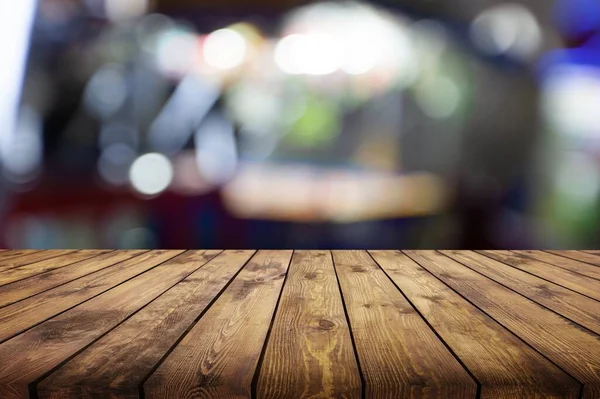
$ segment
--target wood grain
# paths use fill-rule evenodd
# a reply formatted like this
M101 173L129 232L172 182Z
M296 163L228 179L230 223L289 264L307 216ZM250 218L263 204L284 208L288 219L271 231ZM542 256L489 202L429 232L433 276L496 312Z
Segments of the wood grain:
M260 251L241 272L150 378L144 386L145 397L149 399L200 397L214 398L251 397L251 384L288 266L293 251Z
M510 288L534 301L595 332L600 335L600 302L594 300L562 287L477 253L469 251L440 251L446 255L474 270Z
M591 253L581 251L569 250L563 250L559 251L545 251L555 255L564 257L596 266L600 266L600 257Z
M41 252L38 250L17 250L3 249L0 253L0 270L2 270L3 264L6 260L15 258L20 256L29 255L37 252Z
M55 398L59 399L71 397L86 398L108 397L129 398L137 398L140 386L145 378L194 321L207 307L213 299L250 258L255 251L225 251L177 284L147 306L120 325L40 383L37 388L39 398Z
M59 269L55 269L26 278L6 285L0 286L0 308L26 298L69 282L107 267L134 257L145 252L142 250L123 250L121 251L111 252L80 261Z
M169 260L134 278L100 295L32 328L8 341L0 344L0 359L15 359L0 365L0 395L3 399L26 398L28 385L39 379L73 355L80 351L123 321L200 267L215 255L211 253L195 252L187 252ZM163 255L176 256L180 251L167 251Z
M600 398L600 337L584 329L553 312L514 292L449 258L442 254L432 251L404 251L414 260L498 322L514 333L584 385L583 398Z
M110 251L104 250L83 250L85 251L67 252L66 254L24 265L5 270L0 271L0 286L29 277L52 270L61 268L74 263L100 255Z
M290 266L286 283L282 293L265 352L257 383L257 398L361 398L361 383L350 334L330 253L326 251L295 251Z
M27 250L23 251L15 251L17 252L10 251L10 253L4 253L0 255L0 275L7 270L37 262L65 255L70 255L78 253L80 251L66 250L45 250L41 251L35 250Z
M524 254L510 252L510 251L487 251L479 251L489 257L552 282L580 293L597 300L600 300L600 281L584 276L578 273L545 263L531 258Z
M600 268L578 261L542 251L532 250L525 250L523 251L518 251L517 253L526 255L534 259L551 264L552 265L589 277L600 280Z
M577 398L580 387L578 382L563 372L518 338L459 295L404 254L397 251L370 251L374 258L418 310L481 384L481 398Z
M154 398L299 398L359 397L496 398L600 398L600 301L592 296L600 291L600 280L595 278L600 252L564 251L334 251L268 251L112 251L85 258L86 251L8 251L0 251L0 276L17 279L0 286L0 398L133 398L143 395Z
M600 255L600 250L582 250L584 251L580 251L583 252L588 253L594 255Z
M475 398L477 387L476 383L443 344L411 305L365 251L333 251L333 257L355 341L362 372L365 379L367 396L377 398Z
M148 270L182 252L158 251L153 251L119 263L63 285L36 295L0 309L0 343L28 328L62 312L118 285L135 276Z

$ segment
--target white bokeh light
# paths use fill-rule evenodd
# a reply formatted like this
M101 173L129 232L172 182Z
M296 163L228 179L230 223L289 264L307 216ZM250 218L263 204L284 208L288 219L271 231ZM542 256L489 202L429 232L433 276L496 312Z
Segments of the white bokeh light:
M275 51L275 62L282 71L289 74L326 75L333 73L339 69L343 62L343 56L339 44L332 35L326 34L292 34L281 39L277 45Z
M494 6L483 11L473 22L470 29L470 35L473 42L482 50L491 55L497 55L506 54L516 59L526 60L535 55L541 45L542 39L542 33L538 22L532 12L523 5L514 3L507 3Z
M563 66L555 69L548 78L545 86L542 106L545 116L554 128L567 135L600 140L600 68L585 66Z
M22 85L27 59L27 55L31 26L34 19L37 5L37 0L21 0L17 1L0 1L0 49L2 49L2 61L0 71L0 161L8 153L15 133L14 129L16 125Z
M233 29L220 29L208 35L205 40L203 50L204 61L210 66L217 69L221 69L225 70L234 68L242 64L247 54L247 45L246 41L242 35Z
M342 68L347 74L356 75L365 74L374 68L379 60L385 48L379 43L374 43L367 34L371 32L366 32L362 34L355 34L348 37L348 47Z
M158 68L165 74L177 76L182 76L188 73L194 66L198 53L198 38L194 33L183 30L174 29L163 33L158 40L157 51L157 60Z
M148 11L149 1L147 0L105 0L105 8L108 18L113 21L127 20L128 19L138 17L144 14Z
M136 159L131 166L129 173L129 177L132 185L136 191L146 195L155 195L165 190L170 184L173 178L173 168L169 159L163 155L158 153L147 153Z
M302 46L302 35L296 34L292 34L281 39L276 46L274 55L277 66L284 72L290 74L302 74L302 60L297 49Z

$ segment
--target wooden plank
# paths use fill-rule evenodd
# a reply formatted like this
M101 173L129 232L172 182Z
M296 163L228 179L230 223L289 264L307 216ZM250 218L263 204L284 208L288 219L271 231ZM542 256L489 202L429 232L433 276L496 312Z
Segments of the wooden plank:
M6 260L26 255L30 255L36 252L40 252L40 250L30 250L32 249L24 250L17 250L3 249L0 253L0 268L2 267L2 263Z
M583 398L600 398L600 336L586 330L555 313L516 293L480 274L439 253L432 251L404 251L414 260L436 276L502 325L514 333L584 385Z
M257 382L256 398L322 398L326 397L361 398L361 383L350 334L331 257L329 251L295 251L292 260L266 347Z
M600 250L582 250L584 251L580 251L583 252L588 253L594 255L600 255Z
M7 270L0 271L0 286L52 270L61 268L71 264L109 252L109 250L85 250L76 252L70 251L63 255L12 268Z
M283 283L292 252L288 251L260 251L241 272L150 378L144 386L145 397L149 399L162 399L192 397L227 398L232 397L251 397L251 384L267 333Z
M111 252L80 261L59 269L55 269L20 280L6 285L0 286L0 308L26 298L53 288L123 261L134 257L145 252L144 250L120 250L122 251Z
M600 266L600 257L593 254L581 251L569 250L563 250L559 251L545 251L559 256L568 258L589 264L596 266Z
M499 324L459 295L404 254L397 251L370 251L374 258L423 316L481 384L481 398L577 398L581 385Z
M600 334L600 302L594 300L562 287L477 253L470 251L439 251L444 254L499 283L506 286L536 302L593 331Z
M526 255L532 258L579 274L599 280L600 280L600 268L578 261L542 251L532 250L524 250L520 251L513 251L513 252Z
M439 398L475 398L477 389L476 383L384 273L375 263L365 251L333 251L333 257L355 342L359 361L366 385L366 396L378 398L414 398L418 397Z
M12 361L0 364L0 395L3 399L24 398L28 397L28 385L41 378L69 358L89 345L177 283L199 268L219 251L199 251L185 253L169 260L134 278L104 293L30 329L0 345L0 359L10 359ZM177 251L166 251L162 253L164 260L181 252Z
M225 251L176 285L67 363L41 382L37 388L39 398L91 398L104 397L137 398L140 385L153 368L209 305L213 299L250 258L255 251ZM268 271L268 265L257 264L251 267ZM260 270L255 273L259 279Z
M24 330L97 295L157 265L182 252L160 251L153 251L116 264L107 268L18 302L0 309L0 343Z
M597 300L600 300L600 282L572 271L563 269L528 257L528 256L508 251L490 251L487 250L479 252L489 257L557 284Z
M80 251L68 250L27 250L27 252L23 251L18 251L19 253L15 256L3 254L0 258L0 274L8 270L33 263L53 258L64 255L74 254Z

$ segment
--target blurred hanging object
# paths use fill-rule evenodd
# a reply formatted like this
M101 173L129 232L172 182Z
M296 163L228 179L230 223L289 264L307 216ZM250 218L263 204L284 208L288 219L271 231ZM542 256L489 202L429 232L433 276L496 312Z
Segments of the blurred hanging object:
M149 144L153 150L172 155L181 150L186 144L219 97L220 88L198 75L190 74L181 81L173 94L150 127L148 135Z
M194 136L194 140L196 152L196 161L198 170L201 176L212 185L217 186L226 182L232 178L236 170L237 166L238 156L233 123L220 114L213 112L202 122L196 131Z

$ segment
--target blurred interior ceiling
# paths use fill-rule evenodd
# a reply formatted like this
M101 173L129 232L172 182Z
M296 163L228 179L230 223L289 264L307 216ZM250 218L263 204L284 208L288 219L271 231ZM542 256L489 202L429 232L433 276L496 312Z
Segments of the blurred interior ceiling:
M453 18L470 20L476 16L483 10L493 5L510 2L523 4L535 13L542 24L550 19L550 9L553 2L548 0L512 0L508 1L500 0L377 0L370 3L393 7L407 8L421 14L439 15ZM309 0L155 0L158 9L162 10L188 8L199 10L213 10L221 12L229 10L233 12L257 10L257 12L282 11L302 4L313 3Z
M551 0L373 0L366 3L382 6L386 8L402 10L423 18L439 18L460 23L469 24L482 12L491 6L509 3L520 3L529 9L535 16L544 34L543 50L547 50L561 46L560 39L556 36L552 19L552 8L555 1ZM208 17L229 15L238 17L271 16L281 15L290 9L305 4L315 3L315 1L307 0L154 0L156 10L167 14L172 13L192 19L204 19Z

